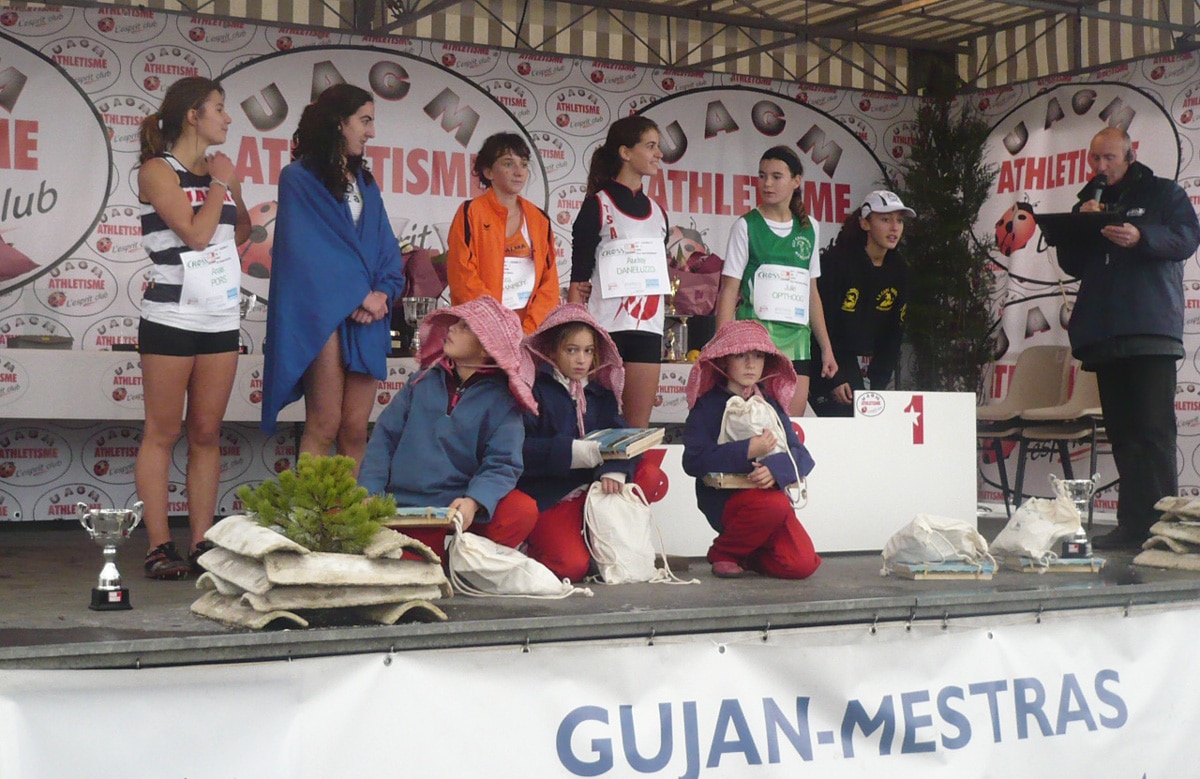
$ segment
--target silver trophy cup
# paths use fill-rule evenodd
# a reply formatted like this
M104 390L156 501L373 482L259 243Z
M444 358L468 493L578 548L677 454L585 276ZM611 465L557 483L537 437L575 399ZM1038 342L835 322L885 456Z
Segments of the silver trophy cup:
M90 509L86 503L77 502L77 511L81 524L96 543L102 547L105 563L99 575L98 586L92 590L92 598L90 606L91 610L123 610L131 608L128 589L122 586L121 577L115 564L117 547L128 538L132 530L137 527L142 518L143 503L139 501L130 509Z
M413 335L411 343L411 350L414 357L419 357L420 345L419 326L421 321L436 308L437 299L433 297L403 297L402 303L405 320L413 329Z
M1071 501L1080 515L1080 527L1072 538L1063 540L1060 556L1064 558L1092 558L1092 548L1083 525L1100 479L1100 474L1096 473L1089 479L1078 479L1064 480L1050 474L1049 479L1055 494Z

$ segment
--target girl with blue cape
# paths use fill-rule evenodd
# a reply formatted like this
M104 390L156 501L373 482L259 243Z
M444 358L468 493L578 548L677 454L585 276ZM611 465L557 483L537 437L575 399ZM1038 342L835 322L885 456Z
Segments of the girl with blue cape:
M273 433L279 411L303 396L306 418L299 451L326 456L336 444L336 452L361 462L367 440L367 427L378 381L386 377L386 360L390 347L390 308L403 292L402 260L378 187L363 158L366 142L374 137L374 103L369 92L346 83L329 87L303 111L294 140L293 162L280 173L266 336L262 428Z

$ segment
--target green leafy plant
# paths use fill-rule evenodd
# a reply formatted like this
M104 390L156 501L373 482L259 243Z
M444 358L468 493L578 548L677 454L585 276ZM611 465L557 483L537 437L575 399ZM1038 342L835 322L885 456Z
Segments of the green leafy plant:
M244 485L237 492L249 512L255 514L260 525L279 528L286 537L313 551L360 554L381 527L380 520L394 516L397 509L393 496L369 496L366 489L358 486L354 474L354 459L343 456L316 456L306 453L301 455L295 469L283 472L276 480L267 480L254 489Z
M907 222L904 238L909 269L909 299L906 318L906 339L914 351L914 373L906 383L914 388L928 390L980 392L986 365L994 358L994 330L997 321L990 308L994 279L991 263L992 240L974 233L979 213L987 199L998 172L984 161L990 129L986 121L966 107L957 108L949 98L936 98L924 104L918 111L914 143L906 167L901 197L918 215Z

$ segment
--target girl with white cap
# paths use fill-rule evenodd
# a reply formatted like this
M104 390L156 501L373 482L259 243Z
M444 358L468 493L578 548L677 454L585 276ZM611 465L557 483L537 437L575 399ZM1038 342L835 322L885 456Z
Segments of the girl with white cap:
M684 428L683 470L696 478L697 505L718 534L706 555L715 576L725 578L744 576L748 569L771 577L797 579L809 577L822 562L808 535L796 517L792 493L800 489L800 481L814 466L813 459L798 438L786 411L797 384L792 362L779 352L761 324L749 320L723 324L702 351L689 376L686 392L690 412ZM705 484L704 477L713 473L743 475L755 486L741 489L721 489ZM762 429L751 437L730 436L737 427ZM756 418L758 424L731 423L731 417ZM755 406L766 415L747 413L747 406Z
M906 265L897 248L904 231L904 219L916 215L893 192L881 190L870 193L860 208L848 216L834 243L824 254L822 288L825 300L829 303L826 320L834 357L839 369L833 377L814 379L812 392L814 409L821 416L853 416L853 392L868 389L884 389L891 380L899 360L907 298Z
M717 303L716 320L718 327L730 321L752 319L763 324L778 350L791 361L799 379L789 412L793 416L802 416L806 409L812 352L811 339L815 337L823 355L818 374L831 377L837 370L829 344L817 279L821 275L817 225L807 214L802 199L803 166L797 154L786 146L773 147L763 154L758 168L758 207L738 219L731 230Z
M488 295L454 307L433 311L420 325L420 369L381 413L369 439L358 482L372 494L391 493L400 507L445 506L462 521L462 527L513 548L524 542L537 520L536 502L514 489L523 468L524 414L538 411L528 380L534 370L520 348L523 333L519 317ZM409 534L430 545L440 556L444 548L444 531L428 532L415 529Z

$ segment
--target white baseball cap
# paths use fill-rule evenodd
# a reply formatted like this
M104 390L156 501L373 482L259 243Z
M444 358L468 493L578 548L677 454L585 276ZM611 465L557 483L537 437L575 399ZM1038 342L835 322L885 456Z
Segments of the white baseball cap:
M910 217L916 217L915 211L905 206L899 197L891 191L880 190L869 193L860 210L861 216L865 218L871 213L884 213L901 212Z

